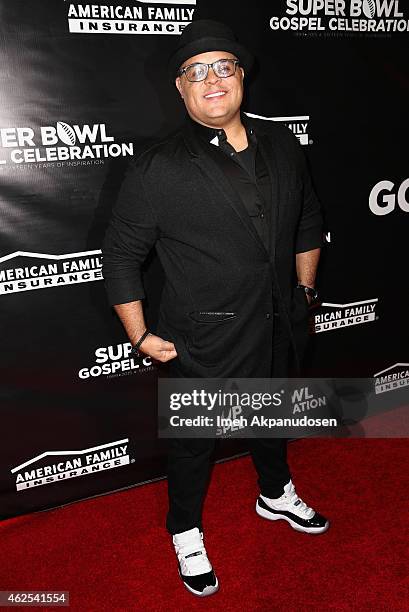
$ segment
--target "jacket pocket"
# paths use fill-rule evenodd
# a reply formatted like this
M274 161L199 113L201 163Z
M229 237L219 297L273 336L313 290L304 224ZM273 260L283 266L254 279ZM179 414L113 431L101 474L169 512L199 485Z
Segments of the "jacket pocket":
M235 325L239 317L237 312L225 311L192 311L188 313L192 323L192 327L191 338L189 339L187 348L193 360L204 366L215 366L220 363L233 348L237 339L237 325Z
M217 311L192 311L188 314L192 320L199 323L214 323L221 322L232 319L237 317L237 312Z

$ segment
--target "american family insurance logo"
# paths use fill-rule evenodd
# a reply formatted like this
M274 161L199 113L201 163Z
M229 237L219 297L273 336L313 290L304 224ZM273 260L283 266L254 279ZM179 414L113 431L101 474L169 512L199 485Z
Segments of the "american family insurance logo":
M317 333L326 332L347 327L373 322L378 318L376 314L376 307L378 302L378 298L345 304L339 304L323 302L320 307L320 312L314 315L312 323L312 333Z
M57 121L55 125L41 126L35 129L27 126L15 127L0 127L0 168L11 165L20 166L27 164L36 164L41 167L79 165L87 165L99 163L104 163L104 158L111 158L132 156L134 151L132 142L124 143L116 143L115 138L108 133L106 124L102 123L94 124L69 124L63 121Z
M397 363L375 374L374 379L375 393L378 394L396 390L409 385L409 363Z
M268 117L246 112L245 114L250 117L270 121L280 122L287 126L294 134L299 140L302 145L312 144L312 140L309 139L308 130L308 126L310 117L306 115L302 116L276 117Z
M13 293L46 288L59 287L74 284L102 280L102 261L101 250L71 253L63 255L53 255L38 253L18 251L0 258L0 296Z
M132 346L130 342L126 342L120 344L97 348L94 353L94 363L90 366L81 368L78 373L78 378L83 380L104 377L110 378L122 376L149 371L154 369L150 356L146 355L138 358L134 357L130 357Z
M402 11L403 3L399 0L286 0L282 5L281 13L270 18L270 28L274 31L288 31L302 34L348 36L360 35L381 36L391 36L398 33L409 31L409 21Z
M140 0L132 3L114 5L104 4L92 4L70 3L68 7L68 24L70 33L105 34L160 34L179 35L188 24L192 21L195 9L196 0Z
M129 465L130 461L128 450L129 438L77 451L47 451L19 465L11 470L16 479L16 490L21 491L36 487L82 476L96 473Z

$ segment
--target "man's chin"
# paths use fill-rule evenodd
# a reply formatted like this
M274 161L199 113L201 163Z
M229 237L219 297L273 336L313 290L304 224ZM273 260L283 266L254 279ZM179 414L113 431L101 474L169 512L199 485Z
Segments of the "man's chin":
M209 110L205 113L203 117L204 121L208 121L223 122L231 119L235 116L238 111L233 111L230 109L214 108L216 109Z

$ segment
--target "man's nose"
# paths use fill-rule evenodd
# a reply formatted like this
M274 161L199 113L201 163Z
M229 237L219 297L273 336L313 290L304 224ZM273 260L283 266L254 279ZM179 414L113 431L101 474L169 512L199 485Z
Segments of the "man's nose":
M214 83L221 79L217 76L212 67L209 67L208 73L206 78L205 81L205 82L210 83Z

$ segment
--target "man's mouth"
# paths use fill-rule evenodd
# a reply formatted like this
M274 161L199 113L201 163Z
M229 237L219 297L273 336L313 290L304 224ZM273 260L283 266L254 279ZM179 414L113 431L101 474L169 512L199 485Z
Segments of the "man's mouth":
M221 91L212 92L204 96L206 99L211 98L223 96L228 92L224 91L220 90Z

